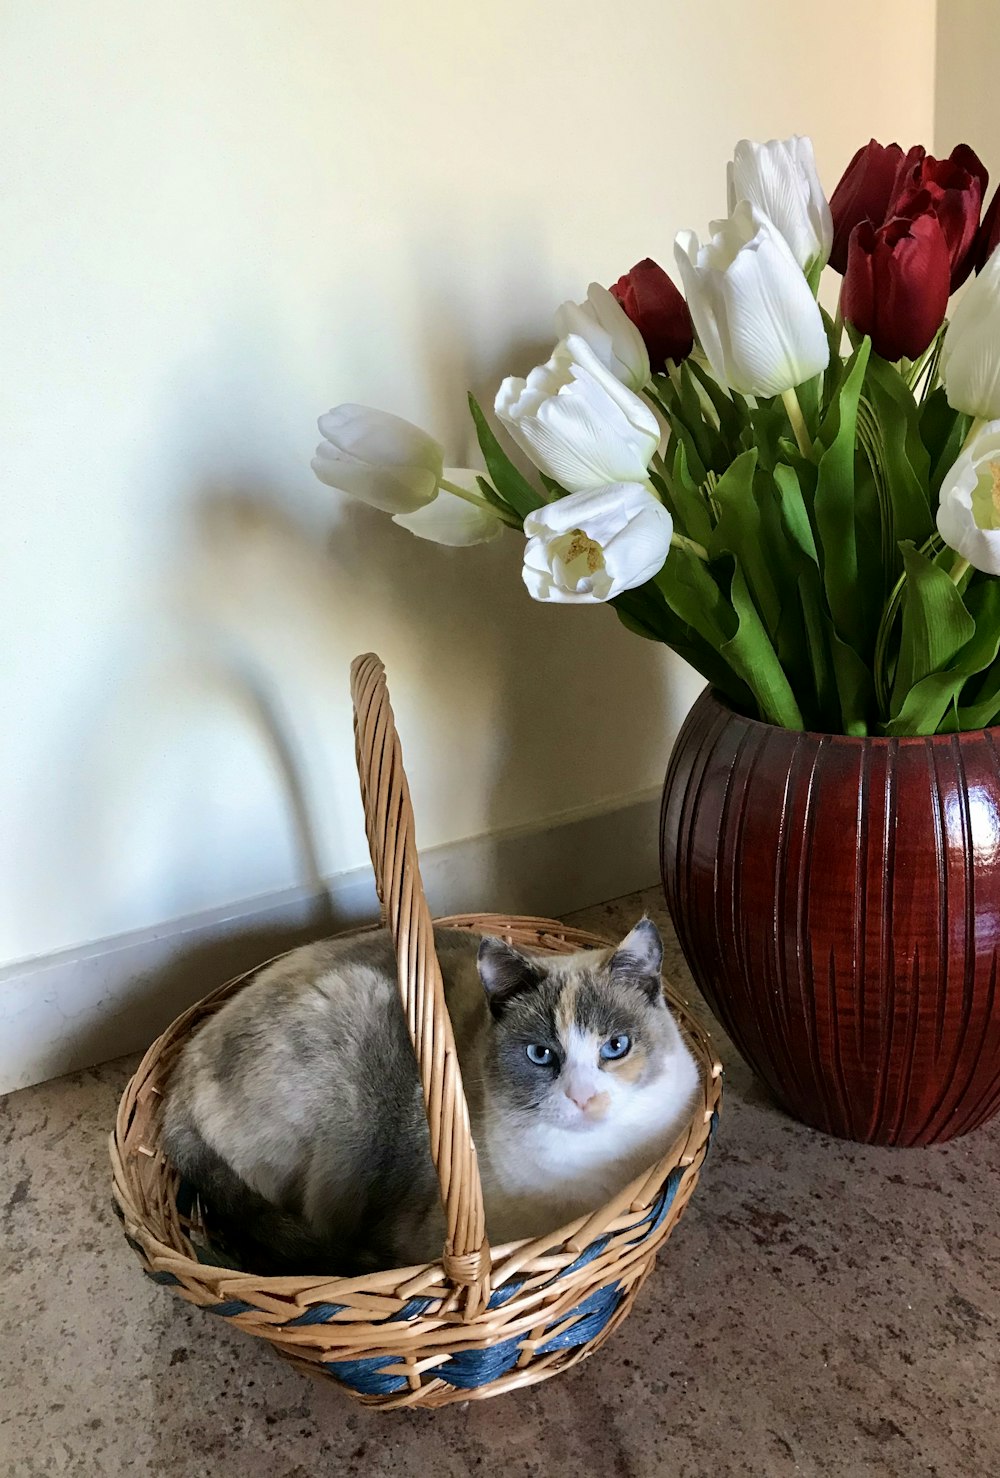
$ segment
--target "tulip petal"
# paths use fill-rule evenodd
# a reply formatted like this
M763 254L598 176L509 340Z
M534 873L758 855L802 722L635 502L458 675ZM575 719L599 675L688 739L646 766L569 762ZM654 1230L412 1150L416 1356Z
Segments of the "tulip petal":
M794 136L784 140L773 139L764 144L742 139L736 147L728 178L729 209L732 215L740 202L747 201L772 224L788 245L795 259L805 273L826 262L832 241L832 217L819 181L811 139Z
M563 589L556 583L548 569L537 569L526 562L522 569L522 579L532 598L538 602L565 604L601 604L600 598L590 590L572 591Z
M321 434L339 450L363 462L398 465L407 464L423 468L439 476L443 463L443 449L430 435L406 420L386 412L354 404L343 404L320 416L318 424Z
M642 335L621 306L607 289L597 283L590 283L586 303L565 302L557 311L555 317L557 331L562 337L577 336L585 341L601 363L619 380L633 390L640 391L649 380L650 366L648 353Z
M568 496L531 513L525 521L526 543L523 576L526 585L535 600L577 603L605 601L648 580L660 570L670 549L673 527L669 512L641 483L614 484Z
M660 429L650 408L603 366L584 340L571 334L545 365L534 368L526 381L508 377L501 386L494 405L498 416L537 467L572 492L617 482L645 480L647 467L659 443Z
M983 427L946 475L941 488L937 520L938 531L947 544L977 569L994 576L1000 575L1000 528L981 527L976 519L973 502L981 476L985 476L990 493L1000 482L1000 420L994 420ZM994 513L994 519L1000 519L1000 514Z
M800 384L827 367L830 351L820 312L802 271L784 240L765 222L761 222L760 238L737 256L720 285L731 342L730 384L739 392L772 397Z
M696 336L717 380L723 385L727 385L726 360L717 319L708 290L709 273L698 268L700 250L697 236L692 230L678 232L675 242L675 255Z
M847 271L850 235L856 226L866 221L876 229L885 222L897 175L904 157L902 149L896 142L884 147L872 138L868 144L859 149L852 158L830 199L834 233L829 259L829 265L842 275Z
M411 512L428 503L434 496L437 485L437 474L419 467L403 466L375 466L344 454L325 441L317 447L311 466L318 479L325 484L348 494L384 512L394 514Z
M689 356L693 347L693 327L690 314L683 297L667 273L652 259L644 258L614 284L611 292L642 335L652 369L662 372L670 359L679 364Z
M498 516L490 509L466 501L443 487L431 502L411 513L396 514L392 521L420 538L451 547L466 547L491 541L501 534L504 526ZM467 486L479 496L475 481L476 474L470 470L449 468L444 470L447 480L459 486Z
M1000 417L1000 252L995 252L980 274L969 286L955 308L942 345L942 376L951 408L990 422Z
M626 589L635 587L654 577L663 566L669 552L673 530L673 522L668 510L656 504L654 508L636 516L604 546L605 562L613 583L609 598Z

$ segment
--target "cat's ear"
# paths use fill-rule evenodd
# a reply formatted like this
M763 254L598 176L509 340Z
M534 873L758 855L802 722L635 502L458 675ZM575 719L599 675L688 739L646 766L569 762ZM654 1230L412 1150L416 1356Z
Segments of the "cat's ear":
M478 953L478 972L492 1012L497 1016L513 997L537 986L542 977L541 971L530 960L504 941L488 935L481 940Z
M663 956L663 947L659 930L653 921L647 917L643 917L616 949L609 963L609 971L612 978L616 978L640 988L654 1001L662 994L661 975Z

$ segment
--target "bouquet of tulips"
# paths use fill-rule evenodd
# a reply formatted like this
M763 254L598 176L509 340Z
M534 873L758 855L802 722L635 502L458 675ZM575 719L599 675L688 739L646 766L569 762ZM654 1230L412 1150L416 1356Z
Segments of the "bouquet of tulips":
M494 413L522 457L512 461L474 398L469 400L486 469L445 468L443 447L424 431L389 414L345 404L322 416L314 470L322 481L368 502L419 537L457 546L487 541L509 527L524 533L524 583L536 601L610 603L628 629L674 648L739 710L789 728L853 734L921 734L977 728L1000 721L1000 300L1000 191L982 216L988 172L965 144L945 159L872 141L855 155L828 202L808 138L790 140L738 144L728 170L728 219L712 223L707 242L686 230L675 239L675 258L685 296L655 261L643 260L608 290L594 283L583 303L566 302L555 314L559 342L546 363L499 386ZM836 314L826 314L816 298L825 266L843 276ZM948 321L948 299L974 272Z

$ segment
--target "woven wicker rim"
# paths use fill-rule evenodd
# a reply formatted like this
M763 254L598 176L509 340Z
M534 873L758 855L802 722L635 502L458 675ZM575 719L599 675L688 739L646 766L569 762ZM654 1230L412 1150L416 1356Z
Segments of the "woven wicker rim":
M267 1339L299 1368L347 1380L346 1371L385 1361L402 1375L347 1382L361 1399L383 1406L437 1405L542 1379L588 1354L619 1324L693 1191L720 1103L722 1070L707 1034L668 984L667 997L702 1068L702 1092L688 1123L669 1152L606 1205L542 1238L489 1248L481 1185L455 1046L433 943L433 929L420 878L410 801L382 663L366 655L352 666L357 752L369 843L385 919L396 948L400 992L419 1071L448 1232L441 1261L347 1279L306 1276L270 1278L217 1266L200 1259L190 1236L200 1232L199 1209L178 1209L178 1176L159 1149L159 1109L169 1072L191 1030L264 967L257 967L222 986L178 1018L151 1047L123 1094L111 1143L115 1199L129 1240L151 1278L173 1287L184 1297ZM548 919L471 913L438 921L444 925L497 934L520 946L558 952L606 946L609 941ZM435 1376L436 1368L515 1341L516 1366L465 1391ZM580 1296L613 1284L619 1299L591 1337L576 1339L558 1321L589 1329Z

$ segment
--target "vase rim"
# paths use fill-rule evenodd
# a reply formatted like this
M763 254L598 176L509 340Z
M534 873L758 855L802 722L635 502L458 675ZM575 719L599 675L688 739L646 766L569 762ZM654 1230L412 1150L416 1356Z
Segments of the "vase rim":
M734 707L719 690L709 684L703 689L696 702L710 701L714 705L745 724L771 732L818 740L834 740L857 746L905 746L934 744L945 745L958 741L971 742L988 734L997 736L1000 743L1000 725L991 725L975 729L925 735L850 735L837 731L792 729L744 714Z

